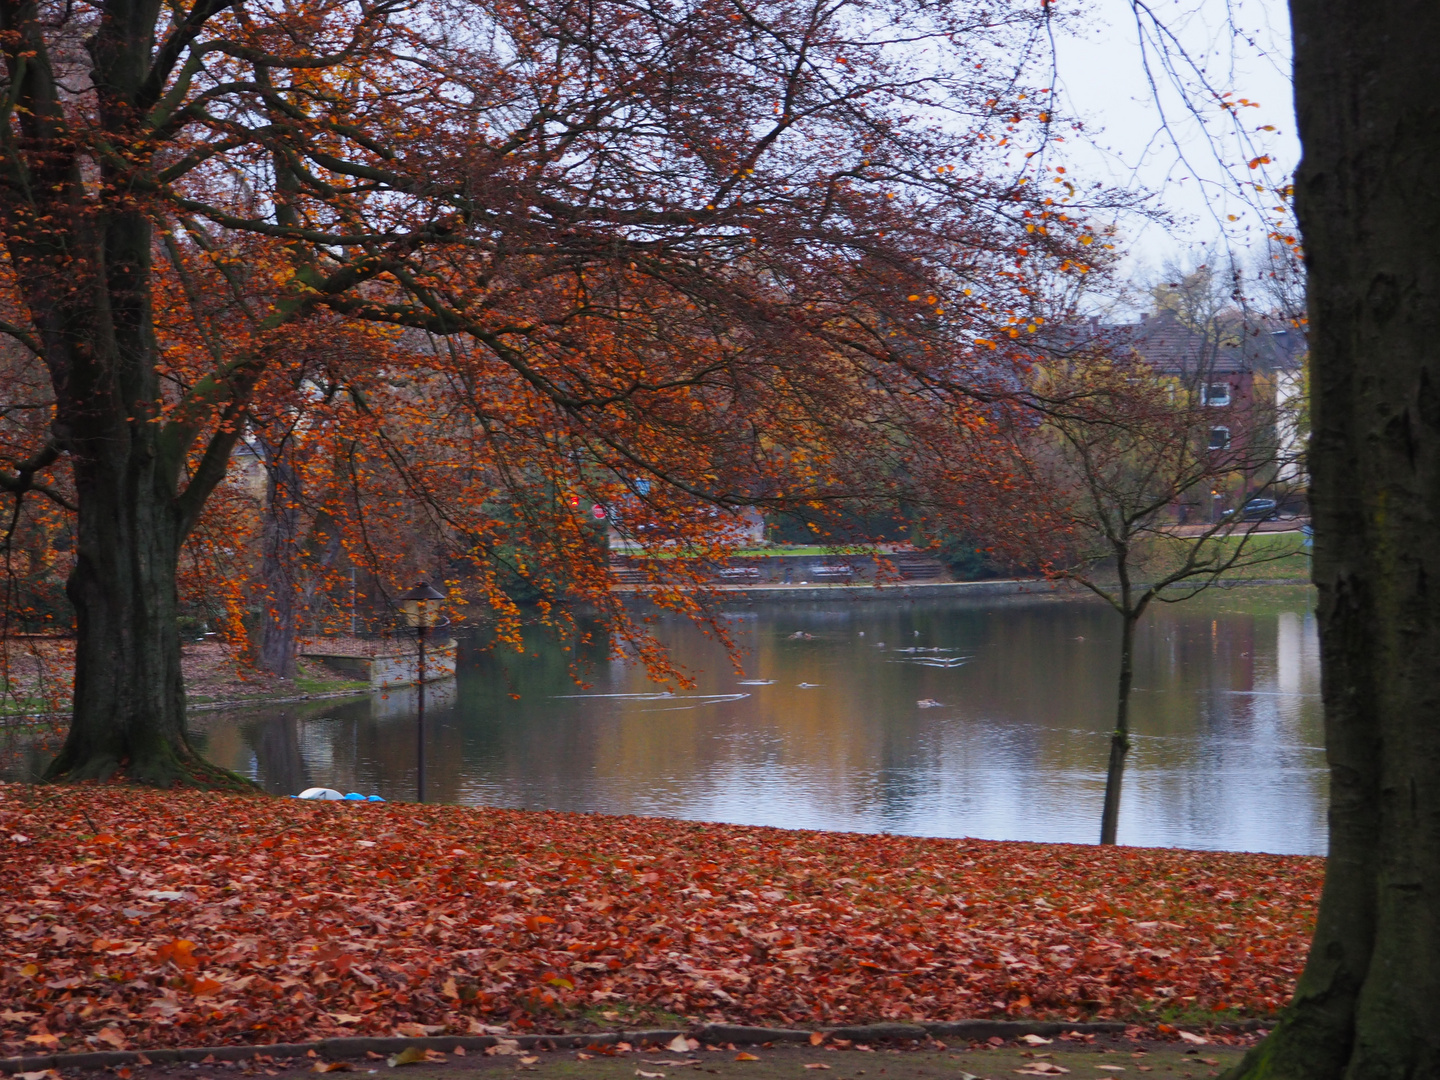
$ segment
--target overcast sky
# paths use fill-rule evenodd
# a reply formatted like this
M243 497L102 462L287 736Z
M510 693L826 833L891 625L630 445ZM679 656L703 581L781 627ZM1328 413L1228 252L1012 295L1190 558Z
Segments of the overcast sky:
M1254 148L1243 146L1222 110L1208 106L1208 130L1194 118L1164 68L1152 28L1145 26L1150 48L1141 51L1141 32L1130 0L1070 0L1071 10L1083 13L1070 34L1059 39L1059 86L1072 112L1086 122L1087 136L1068 141L1074 171L1122 187L1153 192L1157 204L1176 219L1169 227L1133 219L1119 221L1129 276L1158 273L1168 259L1182 258L1201 245L1223 243L1240 252L1263 237L1266 227L1254 207L1272 207L1279 201L1265 193L1241 197L1236 179L1271 186L1287 181L1299 158L1293 111L1288 14L1283 0L1156 0L1148 7L1203 69L1212 88L1259 104L1235 112ZM1247 162L1265 153L1272 161L1251 170ZM1195 90L1194 72L1185 73L1191 81L1191 101L1206 98ZM1144 63L1147 58L1159 92L1152 88Z

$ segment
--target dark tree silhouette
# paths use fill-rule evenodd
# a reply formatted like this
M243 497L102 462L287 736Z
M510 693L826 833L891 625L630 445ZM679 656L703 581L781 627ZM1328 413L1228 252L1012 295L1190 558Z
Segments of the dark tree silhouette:
M1440 349L1440 257L1428 241L1440 219L1430 188L1440 168L1432 43L1440 32L1440 6L1413 0L1380 7L1332 0L1292 0L1296 102L1304 157L1295 183L1308 272L1313 428L1310 456L1327 752L1332 774L1329 859L1313 945L1293 1003L1272 1033L1230 1076L1303 1080L1418 1078L1440 1075L1440 678L1440 532Z

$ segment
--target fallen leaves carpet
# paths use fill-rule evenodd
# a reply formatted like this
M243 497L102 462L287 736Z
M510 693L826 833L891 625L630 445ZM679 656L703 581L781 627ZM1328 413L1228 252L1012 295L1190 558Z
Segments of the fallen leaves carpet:
M1315 858L805 832L629 817L393 804L327 803L94 785L58 789L0 785L0 1040L5 1054L74 1049L294 1041L339 1035L464 1033L499 1024L514 1030L559 1030L684 1018L778 1025L842 1024L881 1019L1162 1017L1271 1014L1287 1000L1304 959L1324 866Z

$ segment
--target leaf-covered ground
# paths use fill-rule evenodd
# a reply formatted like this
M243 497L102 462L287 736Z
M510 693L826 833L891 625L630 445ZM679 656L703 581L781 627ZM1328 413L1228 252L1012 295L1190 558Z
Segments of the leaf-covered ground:
M1151 1017L1273 1013L1287 998L1303 961L1324 864L1312 858L819 833L653 819L391 804L335 804L98 786L59 789L0 786L0 1040L5 1051L294 1041L346 1033L411 1034L478 1031L485 1025L544 1030L696 1018L785 1025L839 1024L876 1019Z

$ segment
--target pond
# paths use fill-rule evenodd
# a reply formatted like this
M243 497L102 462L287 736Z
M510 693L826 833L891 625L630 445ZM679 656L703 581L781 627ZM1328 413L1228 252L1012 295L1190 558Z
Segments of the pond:
M659 617L657 630L698 683L668 695L617 655L582 651L588 688L576 686L560 644L537 636L522 655L493 653L463 641L459 679L430 689L427 711L427 794L433 802L649 815L802 828L1087 843L1097 838L1117 662L1118 618L1099 602L1031 597L762 603L727 613L745 668L737 675L717 642L682 620ZM1135 739L1127 770L1119 834L1125 844L1323 855L1327 791L1312 590L1298 587L1239 587L1152 609L1139 635L1133 716ZM415 697L408 693L196 716L192 725L207 756L282 794L315 785L409 800L415 792Z

